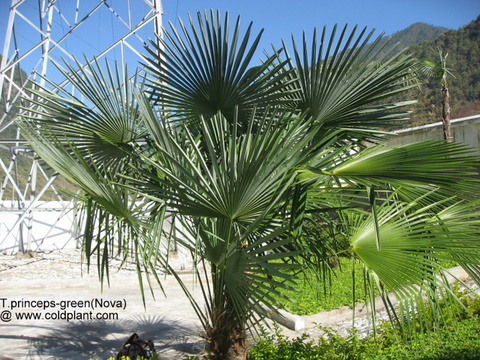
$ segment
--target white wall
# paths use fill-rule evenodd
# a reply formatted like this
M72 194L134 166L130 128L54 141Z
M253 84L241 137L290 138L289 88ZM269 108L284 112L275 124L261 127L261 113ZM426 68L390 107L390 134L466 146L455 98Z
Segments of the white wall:
M441 122L401 130L394 132L397 134L386 142L388 145L398 145L427 140L443 140L443 128ZM451 121L452 129L455 142L459 142L468 145L476 150L476 154L480 156L480 115L473 116L457 119Z
M0 204L0 252L15 253L21 249L21 242L23 242L24 250L49 250L67 248L74 248L78 245L75 240L74 227L74 213L70 202L41 201L37 202L33 205L27 203L22 206L23 209L16 210L18 207L16 203L9 201L2 201Z

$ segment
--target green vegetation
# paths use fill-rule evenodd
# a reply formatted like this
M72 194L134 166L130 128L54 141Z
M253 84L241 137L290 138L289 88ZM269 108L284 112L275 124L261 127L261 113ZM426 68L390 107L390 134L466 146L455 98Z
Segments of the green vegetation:
M434 41L442 34L449 30L448 28L431 25L421 22L417 22L400 31L397 32L384 39L385 47L381 53L386 53L399 51L403 51L405 48L420 44L425 42Z
M251 349L249 360L453 360L478 360L480 352L480 340L478 336L480 329L480 318L462 320L451 326L445 327L435 332L419 334L407 342L390 335L381 335L376 338L370 336L364 339L360 339L358 334L354 332L347 337L343 337L334 332L326 330L326 337L316 341L311 340L308 336L290 339L278 334L274 336L266 336Z
M480 61L480 17L458 30L449 30L443 33L435 40L412 46L407 50L419 59L428 59L433 62L438 62L438 48L445 54L448 53L448 65L453 75L449 77L449 87L451 99L451 108L452 119L472 115L480 114ZM426 76L421 81L422 85L419 90L412 90L412 95L419 99L411 118L411 125L417 125L440 121L442 117L442 94L438 89L438 81L433 78Z
M308 315L317 313L324 310L331 310L339 308L343 306L352 306L353 302L352 271L352 260L341 258L337 269L333 273L329 274L324 278L320 277L312 271L307 271L302 278L298 280L295 286L296 291L290 290L285 290L281 292L289 298L279 297L278 301L292 313L300 315ZM367 296L364 286L357 286L355 289L355 298L356 302L363 302L367 301ZM355 262L355 272L362 275L363 269L361 262Z
M449 76L449 88L451 96L451 119L480 114L480 61L480 15L477 19L457 30L443 28L421 23L414 24L405 29L390 36L390 40L385 47L385 51L400 51L408 47L407 52L420 59L426 59L435 63L439 61L438 56L439 48L444 54L448 54L448 65L451 69L453 76ZM442 94L438 89L438 83L436 79L428 76L421 76L419 89L411 89L408 95L418 100L407 126L415 126L442 121Z
M294 339L290 339L278 332L272 335L263 335L250 352L249 360L308 360L312 359L339 360L470 360L478 360L480 352L480 340L478 336L480 332L480 296L463 293L459 295L466 308L462 311L444 311L445 316L435 328L419 329L406 338L401 336L392 324L386 322L382 325L378 335L369 335L361 340L357 332L353 331L346 338L331 330L324 329L325 333L324 337L315 342L306 335ZM424 308L426 318L434 316L430 308ZM452 308L452 303L444 302L441 307ZM407 322L412 321L415 328L418 323L416 318L410 318Z
M352 281L352 270L359 279L358 284L364 284L363 272L364 268L360 262L355 261L352 268L352 260L340 257L338 267L333 273L326 274L329 276L324 277L312 270L307 270L303 272L301 278L296 281L295 290L283 290L282 293L288 297L278 297L277 300L287 309L292 313L299 315L308 315L315 314L321 311L337 309L344 306L352 307L355 296L355 302L360 303L368 301L367 289L362 285L355 287L355 294ZM456 262L448 260L441 260L443 268L449 268L458 265Z

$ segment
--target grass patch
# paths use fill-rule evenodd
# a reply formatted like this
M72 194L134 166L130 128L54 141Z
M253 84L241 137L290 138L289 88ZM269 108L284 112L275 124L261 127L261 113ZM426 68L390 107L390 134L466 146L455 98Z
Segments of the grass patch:
M360 262L345 258L340 258L339 266L330 274L331 278L325 281L311 270L307 270L305 278L298 280L295 288L300 291L279 290L284 294L288 296L293 302L287 300L282 298L277 298L277 301L286 307L289 312L299 315L312 315L327 310L332 310L340 308L344 306L352 307L354 291L355 291L355 303L363 303L367 301L367 297L364 285L363 272L363 268ZM459 264L448 260L442 260L441 263L445 268L453 267ZM352 263L355 267L356 285L354 290L352 279Z
M296 287L300 292L290 291L286 290L282 292L295 302L292 303L284 299L277 299L291 312L298 315L311 315L326 310L331 310L346 306L351 307L353 302L352 271L352 262L348 259L340 259L340 265L331 275L331 279L324 282L321 278L318 278L314 272L307 273L305 278L298 281ZM362 268L358 261L355 265L355 269L357 280L357 285L355 291L355 296L356 302L365 302L366 298L365 290L363 285Z

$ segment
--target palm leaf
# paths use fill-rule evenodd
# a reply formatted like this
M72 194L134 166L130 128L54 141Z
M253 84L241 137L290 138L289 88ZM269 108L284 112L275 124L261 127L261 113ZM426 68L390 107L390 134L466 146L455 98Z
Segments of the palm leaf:
M395 94L403 92L411 87L411 67L415 61L400 54L395 56L379 54L383 48L380 36L369 44L374 32L367 32L366 27L358 33L357 26L350 31L346 25L337 37L337 25L330 34L324 27L319 39L315 28L310 43L305 32L300 47L292 36L292 55L287 54L287 58L291 59L290 66L296 80L295 87L300 89L298 96L300 100L292 102L291 106L306 112L316 120L316 125L321 128L322 135L329 129L342 129L348 134L363 138L374 135L371 131L383 127L390 127L405 119L408 112L397 110L413 102L386 103L385 100ZM284 48L288 48L284 42Z
M392 193L378 208L377 216L356 211L349 210L343 219L351 226L349 241L352 247L352 253L364 264L370 280L367 284L377 288L382 295L391 290L400 302L401 318L410 318L412 309L423 304L425 298L432 290L440 292L434 296L452 296L448 283L441 275L446 269L441 265L444 260L459 262L470 271L477 274L479 269L478 260L479 253L478 240L474 229L478 227L478 216L480 208L477 200L472 201L462 200L446 205L444 198L438 204L430 203L425 207L414 201L408 204L397 200L397 193ZM384 302L390 307L388 298L384 296ZM392 314L395 314L395 309L391 308ZM379 239L382 244L378 246Z
M160 45L152 41L153 48L149 49L150 56L147 60L147 68L150 74L149 81L152 88L151 94L153 98L171 111L175 117L179 117L183 121L197 121L200 115L208 119L219 112L231 120L237 107L241 113L241 119L253 110L273 105L280 102L287 92L283 80L288 74L281 71L283 64L271 65L277 57L276 54L270 57L261 65L251 67L252 60L257 50L263 30L254 36L251 45L249 40L252 35L252 22L242 36L238 17L230 37L230 21L227 13L222 21L220 12L213 12L203 14L197 13L197 24L190 18L190 29L181 22L179 31L171 24L171 31L165 31L165 40L159 39Z
M155 182L150 182L145 189L146 196L163 196L168 199L183 213L197 216L206 215L229 219L243 223L251 223L254 219L261 218L262 212L268 211L282 193L285 186L294 179L295 173L290 170L303 158L291 155L301 153L311 137L306 131L307 127L299 122L290 122L286 120L293 115L271 113L271 118L280 120L268 123L270 116L256 121L252 116L251 124L259 121L262 133L252 128L242 137L232 136L240 129L235 120L232 126L223 116L218 115L213 122L202 121L200 129L203 135L203 142L197 142L189 130L185 129L180 133L167 127L159 127L154 113L149 112L145 117L150 132L156 140L155 151L158 157L154 159L147 153L143 160L163 177L147 174L147 176L155 178Z
M383 187L385 183L396 186L429 186L434 185L457 192L461 190L467 191L475 191L477 181L473 178L469 181L464 180L474 175L477 158L471 155L471 149L461 144L455 143L445 143L441 141L426 141L395 147L389 147L381 145L372 147L351 156L346 157L344 161L333 163L320 160L315 163L315 167L311 166L306 170L302 171L302 178L311 180L320 179L326 175L368 186L372 185Z
M113 69L107 61L104 68L96 61L90 62L83 68L77 60L75 68L65 63L66 69L56 65L62 74L75 86L84 100L82 101L67 92L59 85L49 83L54 89L41 88L37 90L31 90L31 101L38 106L33 108L32 115L29 120L35 122L41 117L39 130L48 125L50 132L59 139L65 139L75 143L76 151L80 152L85 159L91 159L99 164L103 163L105 167L119 167L131 161L132 144L142 137L142 131L139 126L138 113L133 96L133 88L137 86L134 81L129 79L127 69L120 70L116 64Z

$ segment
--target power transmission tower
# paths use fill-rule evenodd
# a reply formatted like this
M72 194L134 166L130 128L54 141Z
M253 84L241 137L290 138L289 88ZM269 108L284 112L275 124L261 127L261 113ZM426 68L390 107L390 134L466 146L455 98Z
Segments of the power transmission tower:
M22 100L30 80L45 84L45 79L51 79L55 82L60 82L60 73L53 63L69 61L74 57L83 62L104 58L130 64L129 68L134 68L141 56L144 46L156 34L161 35L162 21L162 5L160 0L11 0L0 68L0 251L12 252L43 249L47 247L60 248L72 243L76 233L70 225L75 224L72 203L68 201L57 184L58 179L49 169L38 161L29 149L14 121L19 114L28 111L28 103ZM69 90L69 84L65 82L63 87Z

